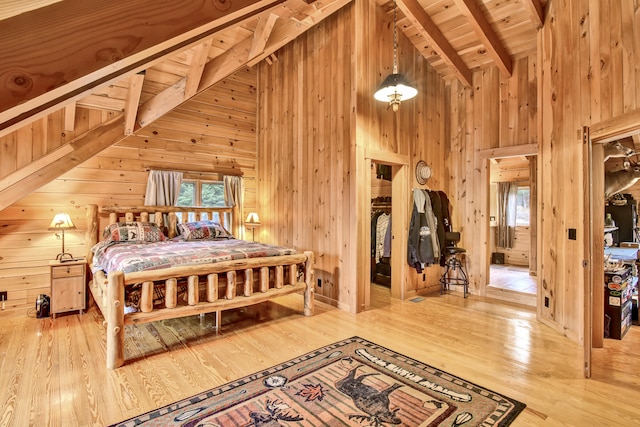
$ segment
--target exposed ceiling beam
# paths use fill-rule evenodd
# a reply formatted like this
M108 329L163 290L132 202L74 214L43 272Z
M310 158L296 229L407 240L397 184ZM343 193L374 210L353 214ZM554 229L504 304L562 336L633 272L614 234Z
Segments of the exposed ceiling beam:
M130 135L134 132L138 108L142 91L145 76L145 72L141 72L130 76L129 88L125 105L124 114L124 131L125 135Z
M199 87L198 92L203 91L245 66L254 64L268 56L303 33L312 26L331 15L353 0L334 0L325 2L321 7L308 7L305 11L312 14L300 19L303 12L296 12L296 18L287 20L281 19L276 21L273 32L261 54L256 57L250 58L249 53L254 42L253 37L247 37L205 65ZM138 129L146 126L179 105L186 100L183 95L184 91L185 77L143 104L138 111Z
M160 57L193 44L224 27L283 2L285 0L234 0L203 2L158 2L154 0L109 0L67 0L3 20L0 29L0 97L0 131L44 111L53 111L61 104L75 96L127 72L132 71Z
M277 14L270 13L267 18L261 17L256 28L254 32L253 41L249 54L249 58L253 58L259 54L263 52L269 37L278 18L279 18Z
M397 6L414 26L417 31L432 45L433 49L452 70L458 79L467 86L472 86L472 73L470 70L422 7L417 0L397 0Z
M73 131L75 128L76 106L75 102L67 105L64 109L64 131Z
M480 8L475 0L455 0L456 5L467 18L470 24L492 57L497 66L506 77L511 77L512 73L512 59L507 52Z
M539 29L543 27L545 18L544 13L544 9L540 1L541 0L521 0L524 7L528 13L530 17L531 21L536 29Z
M123 131L124 122L122 113L102 125L89 131L51 153L47 154L44 158L31 164L26 168L19 170L4 178L0 182L0 212L17 201L70 170L126 137Z
M184 98L187 99L196 94L202 75L203 70L208 60L208 54L211 47L211 39L207 39L205 42L197 46L193 50L193 55L186 79Z

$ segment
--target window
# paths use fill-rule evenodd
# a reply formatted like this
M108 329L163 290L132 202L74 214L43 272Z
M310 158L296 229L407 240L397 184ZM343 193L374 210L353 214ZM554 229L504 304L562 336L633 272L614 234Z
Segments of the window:
M527 185L527 187L519 187L518 190L516 200L516 226L530 226L530 189Z
M224 196L224 182L218 181L184 180L181 185L181 189L177 205L182 206L222 207L226 206Z
M218 207L222 207L226 206L224 195L224 183L220 181L188 180L183 180L177 205L180 206ZM190 213L189 221L195 220ZM219 221L221 219L215 218L207 218ZM180 214L178 214L180 221L182 219Z

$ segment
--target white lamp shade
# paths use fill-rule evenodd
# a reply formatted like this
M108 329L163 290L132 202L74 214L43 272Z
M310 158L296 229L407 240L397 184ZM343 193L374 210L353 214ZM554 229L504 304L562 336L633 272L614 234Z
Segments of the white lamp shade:
M258 214L254 212L252 212L248 214L248 215L245 222L245 225L249 227L256 227L260 225L260 220Z
M390 74L383 82L379 90L374 95L375 99L382 102L401 101L410 99L416 96L418 92L416 88L412 87L411 85L404 75L400 74Z

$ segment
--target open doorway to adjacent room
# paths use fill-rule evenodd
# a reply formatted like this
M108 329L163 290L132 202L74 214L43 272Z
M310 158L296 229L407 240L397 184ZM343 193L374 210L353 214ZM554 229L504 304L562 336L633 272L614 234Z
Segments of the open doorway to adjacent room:
M536 205L537 156L516 156L518 157L494 158L490 159L489 220L490 265L489 270L489 280L486 292L488 297L519 303L536 307L537 295L537 265L536 257L537 245L536 220L537 222Z

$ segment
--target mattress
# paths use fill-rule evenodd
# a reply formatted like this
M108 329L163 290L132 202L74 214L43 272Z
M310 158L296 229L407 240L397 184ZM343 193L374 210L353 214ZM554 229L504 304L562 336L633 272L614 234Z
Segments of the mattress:
M92 270L95 272L101 270L108 274L113 271L122 271L127 273L162 269L179 266L205 264L242 259L288 255L295 254L295 249L236 239L222 239L220 240L197 240L193 241L177 240L171 240L155 242L139 242L135 243L110 241L98 243L93 249L94 254Z

